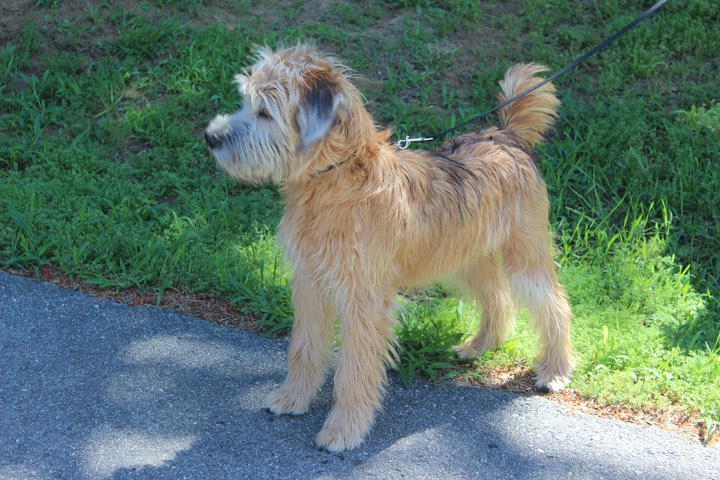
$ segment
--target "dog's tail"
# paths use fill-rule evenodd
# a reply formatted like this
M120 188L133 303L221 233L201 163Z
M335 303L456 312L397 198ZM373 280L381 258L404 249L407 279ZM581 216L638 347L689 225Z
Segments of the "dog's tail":
M528 150L532 151L535 145L542 142L544 133L557 115L560 102L555 95L555 86L551 83L547 83L499 110L501 127L517 136ZM503 92L498 94L498 99L500 103L515 96L540 83L543 79L535 75L548 69L541 65L532 63L528 64L519 64L512 67L506 72L504 79L499 82Z

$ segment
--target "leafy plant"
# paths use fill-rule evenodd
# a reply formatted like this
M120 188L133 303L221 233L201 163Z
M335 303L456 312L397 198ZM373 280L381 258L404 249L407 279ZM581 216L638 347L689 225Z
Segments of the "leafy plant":
M409 303L399 312L399 324L397 330L397 357L395 366L403 383L408 389L420 374L434 382L438 380L449 370L460 364L465 364L469 362L458 359L452 347L459 344L463 336L462 324L466 321L464 317L464 303L460 301L454 309L445 301L432 301L427 303Z

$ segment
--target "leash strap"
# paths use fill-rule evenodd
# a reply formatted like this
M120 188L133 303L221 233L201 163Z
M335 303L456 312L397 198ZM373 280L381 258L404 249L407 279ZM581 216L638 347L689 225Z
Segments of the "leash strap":
M410 136L399 140L396 144L398 149L407 149L411 143L416 143L427 142L439 139L502 108L557 78L607 47L611 43L641 22L654 13L665 4L668 0L660 0L654 5L627 25L579 58L536 85L525 91L505 101L493 108L489 110L474 116L458 125L431 136L425 137L410 138Z

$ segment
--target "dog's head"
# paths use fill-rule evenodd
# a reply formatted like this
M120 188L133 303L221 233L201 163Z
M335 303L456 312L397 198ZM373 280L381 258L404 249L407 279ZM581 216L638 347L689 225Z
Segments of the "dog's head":
M205 133L207 144L223 169L242 182L256 185L266 183L280 184L290 179L301 178L327 166L345 159L336 157L351 153L355 142L350 138L357 127L357 117L367 116L358 91L347 79L348 69L332 57L321 53L311 46L300 45L275 51L265 48L257 50L257 63L234 78L244 99L243 108L230 115L219 115L209 123Z

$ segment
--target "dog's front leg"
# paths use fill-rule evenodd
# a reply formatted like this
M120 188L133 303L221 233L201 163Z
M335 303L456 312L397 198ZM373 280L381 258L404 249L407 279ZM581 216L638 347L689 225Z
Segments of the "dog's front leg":
M298 415L307 412L310 403L326 379L326 371L330 361L330 350L334 332L335 313L331 305L319 290L314 280L297 272L294 276L292 298L295 314L287 360L288 364L288 374L282 385L267 396L267 407L272 413Z
M390 346L393 341L392 320L392 297L386 298L374 292L362 291L353 293L343 303L341 314L342 330L343 337L334 378L334 404L326 421L316 440L318 446L332 452L355 448L360 445L373 424L375 412L381 406L382 396L386 379L386 364L390 359Z

